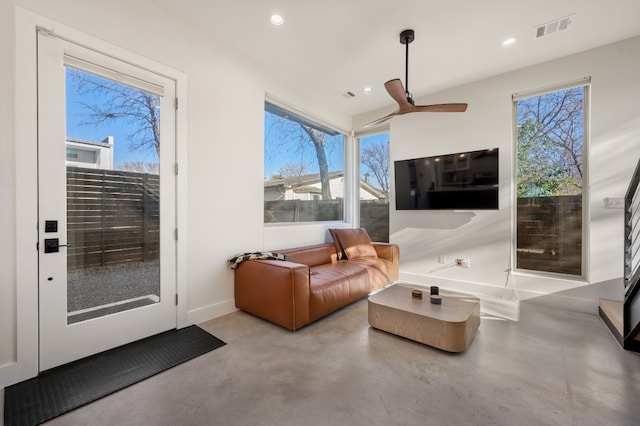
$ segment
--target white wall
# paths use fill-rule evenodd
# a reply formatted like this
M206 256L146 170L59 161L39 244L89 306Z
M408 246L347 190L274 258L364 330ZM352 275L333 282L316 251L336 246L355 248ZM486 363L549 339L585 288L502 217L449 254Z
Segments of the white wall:
M350 119L317 104L305 88L291 86L280 78L261 74L252 63L227 48L223 41L213 40L176 20L149 1L82 1L15 0L0 2L0 53L4 59L0 64L0 141L0 231L6 243L0 246L0 387L25 378L24 369L19 369L16 338L23 330L18 330L18 315L34 316L34 312L18 313L16 306L16 273L24 265L15 257L16 202L15 183L16 179L15 146L21 142L21 135L15 135L15 49L32 49L32 46L15 46L15 5L38 15L182 72L188 77L188 100L181 99L181 106L188 109L188 140L178 141L186 146L187 158L179 160L182 173L187 173L186 231L180 234L187 242L186 254L188 320L198 322L233 311L233 272L226 267L226 259L239 251L258 250L265 248L263 220L263 109L265 93L268 92L341 128L349 128ZM269 230L269 242L287 241L291 230L284 227ZM312 225L304 238L311 243L325 240L324 229ZM38 284L29 282L30 287Z
M350 129L350 119L314 102L314 97L304 87L293 87L279 77L260 74L254 64L227 48L223 41L212 40L170 16L149 1L4 0L0 4L0 91L0 235L7 244L0 245L0 387L27 377L13 374L18 357L16 340L22 331L17 328L17 317L34 314L16 311L16 275L23 260L16 258L16 196L16 179L15 148L23 136L15 134L15 50L32 47L15 45L15 5L185 73L188 78L188 136L186 161L182 159L181 170L187 172L187 231L181 238L187 238L187 300L189 320L198 322L233 310L233 275L224 262L236 252L317 243L327 239L326 228L346 225L339 223L263 227L263 104L266 91L341 128ZM438 102L469 101L469 112L463 115L407 116L395 119L391 125L391 147L393 159L499 145L502 158L509 158L511 146L510 94L588 75L593 76L592 167L592 226L591 283L621 276L621 212L602 210L602 197L621 196L636 161L640 136L638 132L640 39L630 41L442 93L420 101ZM402 245L402 274L427 279L439 253L472 258L472 268L468 270L447 270L439 275L497 286L503 283L509 248L508 166L504 160L501 167L501 210L497 212L447 214L391 212L392 239ZM547 284L563 289L563 283L546 280ZM354 162L354 152L349 152L347 162Z
M537 298L551 304L576 309L595 311L599 296L622 299L623 239L622 210L604 209L603 198L623 196L640 155L640 37L629 40L477 82L419 99L415 103L469 102L468 112L461 114L410 114L392 119L390 133L392 161L410 158L496 147L500 148L500 211L452 212L424 211L397 211L392 208L395 201L392 195L390 221L391 241L399 244L401 251L401 278L421 283L437 282L445 286L470 288L491 293L506 284L510 255L512 211L510 194L512 177L512 94L542 88L591 76L591 140L588 153L590 184L588 191L590 212L590 243L587 281L554 279L520 275L514 276L521 298ZM442 253L452 260L457 257L471 258L471 269L454 268L436 269L443 266L436 261ZM357 124L364 123L387 111L377 111L353 120ZM477 284L494 288L479 288Z
M0 5L0 52L4 58L0 63L0 126L0 236L4 242L0 246L0 370L2 365L13 362L16 358L16 268L15 245L16 241L14 199L15 201L15 162L13 113L14 109L14 65L12 61L6 59L13 57L14 45L14 37L13 6L10 2L2 1Z

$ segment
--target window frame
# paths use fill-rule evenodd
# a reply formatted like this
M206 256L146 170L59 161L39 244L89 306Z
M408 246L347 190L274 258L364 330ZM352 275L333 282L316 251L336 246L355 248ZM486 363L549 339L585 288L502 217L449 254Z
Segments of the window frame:
M512 175L510 192L511 216L511 244L510 269L517 274L584 282L589 282L590 270L589 258L590 248L590 216L589 149L590 143L591 77L586 77L579 79L528 91L513 93L512 98L512 148L511 167ZM517 133L518 119L518 101L529 98L541 96L555 92L572 89L582 87L583 91L583 129L582 162L583 175L582 184L582 226L581 275L576 275L526 269L521 269L517 267L517 181L517 165L518 143Z
M354 133L355 163L355 172L354 174L355 190L353 207L354 211L354 221L355 227L361 227L361 212L359 195L360 193L361 157L361 139L367 137L386 134L389 139L389 160L390 164L389 171L389 190L388 198L390 207L391 187L392 183L391 174L391 147L390 140L391 136L389 124L369 130L366 130ZM391 216L389 211L389 221Z
M318 116L293 105L274 96L269 93L265 93L263 113L268 112L266 105L271 104L275 109L288 112L299 120L314 125L311 127L331 135L327 130L332 130L334 136L339 134L343 136L343 169L344 189L342 219L320 221L280 222L268 223L263 221L263 226L268 227L301 226L318 225L322 226L335 224L339 226L343 226L349 223L354 223L355 218L353 202L355 193L353 176L354 164L354 152L353 133ZM263 214L265 202L263 188ZM263 139L263 153L265 149L265 142ZM263 138L264 136L264 125L263 127ZM263 158L263 166L264 168L264 156ZM263 175L266 176L263 169Z

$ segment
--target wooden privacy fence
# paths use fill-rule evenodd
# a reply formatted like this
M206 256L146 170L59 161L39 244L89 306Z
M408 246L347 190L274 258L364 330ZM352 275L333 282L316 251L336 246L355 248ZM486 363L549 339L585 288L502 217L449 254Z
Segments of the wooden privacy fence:
M360 226L366 229L372 241L381 242L389 242L389 204L388 200L360 200Z
M343 220L343 199L333 199L331 200L287 200L265 201L264 206L264 223L301 222L324 221Z
M126 262L155 260L159 258L159 176L141 173L71 167L67 167L67 239L69 243L67 261L69 271L94 266L102 266Z
M302 222L323 221L337 221L343 219L343 199L334 199L332 200L287 200L265 201L264 206L264 223ZM360 226L366 229L373 241L388 242L389 236L389 205L388 200L360 200Z
M560 196L521 198L517 198L517 268L577 275L581 275L582 261L582 198L579 194L575 196Z

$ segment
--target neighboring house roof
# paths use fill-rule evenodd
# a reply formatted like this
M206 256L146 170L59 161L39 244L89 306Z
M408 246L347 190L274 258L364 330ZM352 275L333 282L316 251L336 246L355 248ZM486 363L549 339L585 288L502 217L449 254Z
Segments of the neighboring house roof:
M294 189L303 186L309 186L320 182L320 174L307 174L309 175L296 176L278 179L272 179L265 181L264 186L265 188L274 187L285 187ZM344 171L338 171L336 172L329 172L329 178L330 180L344 176Z
M360 180L360 184L361 188L375 196L379 199L383 199L387 197L387 194L379 189L374 187L369 183L361 179Z
M294 192L299 193L319 193L319 189L313 185L320 183L320 174L307 174L309 175L296 176L277 179L271 179L264 182L264 188L279 188L290 189ZM360 184L361 188L377 198L382 199L386 198L387 194L361 179ZM344 171L329 172L329 180L331 180L344 177Z
M69 137L67 137L65 141L75 143L81 144L101 147L108 148L113 148L113 145L109 143L109 138L107 138L103 141L97 142L99 141L94 141L77 138Z

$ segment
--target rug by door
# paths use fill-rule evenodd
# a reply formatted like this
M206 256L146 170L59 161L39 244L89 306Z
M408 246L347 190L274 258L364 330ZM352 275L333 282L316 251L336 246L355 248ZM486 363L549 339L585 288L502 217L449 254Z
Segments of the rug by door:
M172 330L153 336L42 372L39 376L5 388L4 415L4 426L23 426L39 424L143 380L172 367L225 345L224 342L196 326L191 326L178 330Z

